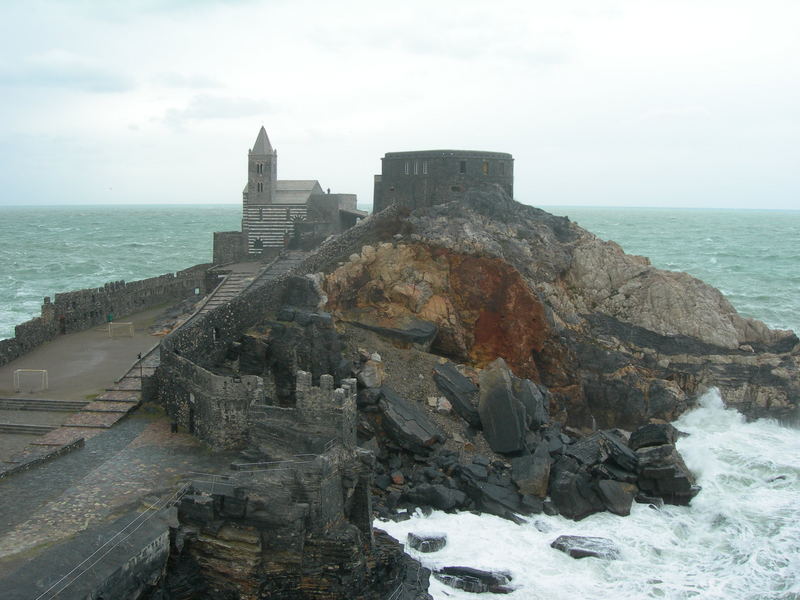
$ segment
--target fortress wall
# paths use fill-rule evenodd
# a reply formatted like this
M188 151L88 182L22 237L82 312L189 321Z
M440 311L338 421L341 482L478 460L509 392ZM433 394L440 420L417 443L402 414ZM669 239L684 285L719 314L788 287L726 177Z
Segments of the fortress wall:
M213 237L213 263L216 265L222 265L241 261L246 259L248 255L247 240L247 236L246 232L238 231L230 232L214 232Z
M177 272L127 283L123 281L108 283L99 288L86 289L56 294L53 301L46 297L42 306L41 315L15 327L15 337L0 341L0 366L9 363L60 334L82 331L106 322L109 314L113 314L117 321L123 316L148 309L171 300L186 298L199 288L200 293L206 293L205 276L210 264L202 264Z

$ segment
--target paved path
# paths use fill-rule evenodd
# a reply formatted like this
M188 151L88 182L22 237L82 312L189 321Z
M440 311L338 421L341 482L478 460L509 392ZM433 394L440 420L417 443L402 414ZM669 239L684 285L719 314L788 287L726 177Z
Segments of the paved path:
M83 449L9 478L0 484L0 576L15 566L14 555L28 554L31 550L71 536L78 532L128 511L146 496L155 493L167 493L178 487L180 482L191 477L190 472L216 473L226 471L234 456L209 452L190 434L170 434L168 418L157 415L135 414L116 426L88 440Z

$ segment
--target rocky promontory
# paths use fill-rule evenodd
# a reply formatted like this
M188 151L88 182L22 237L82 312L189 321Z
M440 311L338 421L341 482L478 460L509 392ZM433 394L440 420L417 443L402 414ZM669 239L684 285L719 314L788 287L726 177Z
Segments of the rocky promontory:
M414 509L475 510L515 520L541 512L578 520L601 510L627 516L634 502L688 504L700 490L675 445L682 434L669 424L711 387L718 387L726 401L750 417L797 418L800 346L793 332L771 330L762 323L740 317L719 291L688 275L655 269L645 258L627 255L613 242L604 242L567 219L513 201L498 188L468 191L464 200L413 211L394 205L323 244L286 277L247 294L163 343L157 395L172 417L214 447L240 453L238 463L254 471L226 493L195 490L182 501L172 568L161 589L163 598L178 598L185 578L189 589L214 589L223 597L260 598L279 591L287 598L424 598L428 574L373 529L372 518L406 519ZM452 572L433 573L440 581L455 581Z

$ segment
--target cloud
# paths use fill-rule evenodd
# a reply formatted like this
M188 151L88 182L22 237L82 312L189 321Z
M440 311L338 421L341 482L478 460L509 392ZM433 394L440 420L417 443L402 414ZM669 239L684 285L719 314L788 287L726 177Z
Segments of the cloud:
M22 60L18 66L0 66L0 86L11 87L37 87L60 88L96 93L110 93L128 91L134 87L133 81L123 73L115 69L111 69L92 59L61 50L53 50L44 53L28 57Z
M153 77L153 81L160 85L177 88L208 89L221 87L221 83L209 77L201 75L187 75L182 73L172 72L165 72L157 74Z
M196 95L185 108L179 109L173 108L166 111L163 119L166 124L175 129L181 130L186 122L192 120L227 119L235 119L244 117L263 116L271 112L271 107L266 101L254 99L205 95Z

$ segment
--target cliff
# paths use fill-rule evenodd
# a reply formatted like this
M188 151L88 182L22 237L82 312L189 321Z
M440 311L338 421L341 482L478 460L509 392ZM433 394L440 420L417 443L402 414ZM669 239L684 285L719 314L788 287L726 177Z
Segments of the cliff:
M375 329L431 331L430 351L478 369L501 356L516 374L547 386L552 393L550 411L559 421L577 427L636 427L653 418L671 420L688 408L699 393L711 386L719 387L727 403L751 417L794 418L800 393L798 339L793 332L772 330L759 321L742 318L718 290L686 274L655 269L646 258L625 254L616 243L603 241L568 220L513 201L497 189L469 193L465 202L440 205L393 219L392 228L378 215L371 226L383 234L324 277L327 308L339 319Z

